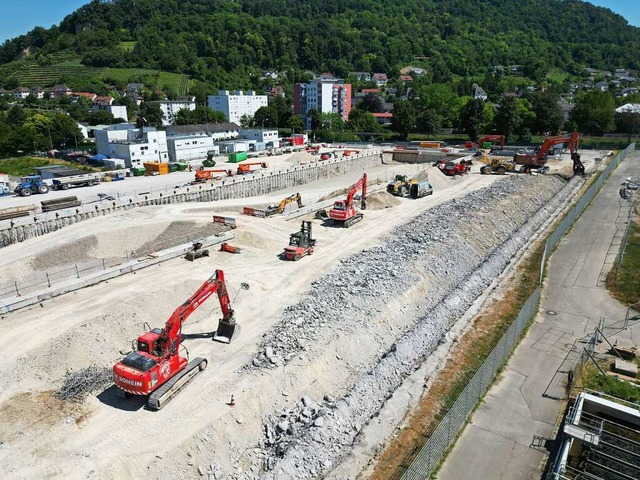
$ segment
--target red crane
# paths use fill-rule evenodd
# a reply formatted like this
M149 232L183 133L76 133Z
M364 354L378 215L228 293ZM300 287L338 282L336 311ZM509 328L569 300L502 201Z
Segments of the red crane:
M579 134L575 132L570 135L547 137L541 147L534 154L526 153L517 153L514 158L516 164L524 166L525 171L528 170L538 168L546 164L546 156L553 146L567 143L571 154L575 153L578 149L579 145Z
M147 404L150 409L159 410L185 385L207 366L207 359L199 357L190 362L179 354L182 337L181 329L185 320L213 294L217 293L223 315L213 339L229 344L238 334L239 328L235 321L222 270L216 270L214 274L187 300L176 309L167 321L163 329L156 328L138 337L136 351L131 353L113 367L114 384L126 395L150 395Z
M361 179L352 186L350 187L345 200L337 200L334 204L333 208L329 211L329 218L335 223L341 223L345 229L362 220L363 216L363 213L359 212L354 205L353 199L358 190L362 189L361 202L361 208L362 210L366 209L367 176L366 172Z

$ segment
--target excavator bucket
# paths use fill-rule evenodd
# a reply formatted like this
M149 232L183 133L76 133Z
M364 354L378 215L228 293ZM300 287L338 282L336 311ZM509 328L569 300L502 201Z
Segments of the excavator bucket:
M218 327L214 335L213 340L223 343L229 344L236 339L240 331L240 327L235 321L231 323L220 320Z

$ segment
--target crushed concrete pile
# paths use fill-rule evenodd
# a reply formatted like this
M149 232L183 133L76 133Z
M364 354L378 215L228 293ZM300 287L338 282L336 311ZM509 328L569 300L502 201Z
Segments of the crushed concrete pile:
M266 429L263 445L269 456L265 464L270 470L263 478L315 478L339 463L360 430L380 409L405 378L413 372L436 347L450 328L503 270L517 252L547 219L552 211L578 188L581 182L577 179L569 183L552 176L510 176L465 197L434 208L393 232L380 246L368 249L342 261L340 266L316 282L305 298L284 310L281 323L265 336L260 352L245 369L273 368L297 358L320 356L335 335L349 335L368 326L371 332L377 331L375 321L384 310L385 305L419 283L428 285L428 296L421 305L424 317L402 334L363 371L346 395L330 405L318 405L318 411L322 411L322 425L297 421L292 423L289 415L282 420L293 426L274 438L273 429L278 430L278 422Z

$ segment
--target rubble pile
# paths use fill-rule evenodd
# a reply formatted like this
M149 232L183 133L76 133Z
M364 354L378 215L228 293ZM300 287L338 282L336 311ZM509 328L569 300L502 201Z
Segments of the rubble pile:
M314 284L307 296L284 311L282 321L264 337L260 352L245 369L273 368L288 364L293 358L320 355L336 334L345 335L369 325L374 336L377 327L374 323L387 304L418 283L428 285L428 296L421 305L425 313L411 328L398 334L395 341L365 369L345 396L329 404L317 405L317 413L311 409L305 415L289 410L266 424L263 445L267 453L265 478L314 478L325 473L343 457L361 429L379 410L407 376L414 372L435 349L452 326L501 272L560 204L580 187L581 181L568 182L552 176L511 176L467 196L436 207L393 232L378 247L370 248L343 260L339 266Z
M112 371L108 368L93 365L86 368L72 372L67 371L64 382L62 386L54 395L61 400L68 400L80 403L90 394L99 390L103 389L112 383Z

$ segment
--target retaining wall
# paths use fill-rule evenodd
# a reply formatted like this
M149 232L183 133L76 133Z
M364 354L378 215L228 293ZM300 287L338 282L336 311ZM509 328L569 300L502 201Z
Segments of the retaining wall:
M31 223L16 225L0 230L0 247L6 246L56 231L64 227L89 219L112 214L133 208L155 205L192 202L208 202L226 199L242 198L266 194L283 189L316 181L383 164L382 151L376 151L347 158L330 160L317 164L295 166L275 172L257 172L253 175L241 176L227 179L216 185L206 184L202 185L182 186L166 193L150 194L137 198L123 198L102 202L98 205L86 205L76 208L62 210L54 213L37 215Z

